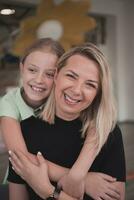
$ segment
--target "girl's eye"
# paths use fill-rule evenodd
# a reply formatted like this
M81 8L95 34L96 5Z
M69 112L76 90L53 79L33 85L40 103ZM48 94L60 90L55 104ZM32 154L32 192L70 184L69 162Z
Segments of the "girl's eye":
M33 73L34 73L38 70L32 68L28 68L29 71Z
M54 74L52 73L48 73L46 74L48 78L52 78L53 79L54 78Z

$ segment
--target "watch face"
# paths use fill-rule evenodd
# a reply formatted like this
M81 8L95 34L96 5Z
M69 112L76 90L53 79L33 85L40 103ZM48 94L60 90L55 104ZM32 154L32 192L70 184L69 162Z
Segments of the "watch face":
M37 30L37 38L50 37L56 40L58 40L62 37L63 33L63 27L60 21L56 20L48 20L44 22L39 26L39 28Z

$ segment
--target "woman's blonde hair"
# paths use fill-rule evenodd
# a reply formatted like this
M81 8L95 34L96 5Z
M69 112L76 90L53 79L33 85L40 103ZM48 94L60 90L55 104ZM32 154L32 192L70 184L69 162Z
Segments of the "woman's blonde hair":
M116 120L116 114L115 101L114 101L112 85L110 72L108 64L102 52L94 45L90 43L86 43L81 45L80 45L71 49L62 55L57 64L58 72L65 66L67 62L70 57L77 54L83 56L84 56L90 60L93 60L96 64L98 68L99 74L99 83L100 83L98 92L95 98L90 106L86 109L81 112L80 117L82 121L83 126L81 131L82 133L82 137L88 136L89 138L89 143L92 147L96 144L97 152L98 153L105 142L109 134L115 126ZM55 99L54 94L55 86L54 86L43 111L42 114L43 119L51 124L52 123L54 123L55 115Z

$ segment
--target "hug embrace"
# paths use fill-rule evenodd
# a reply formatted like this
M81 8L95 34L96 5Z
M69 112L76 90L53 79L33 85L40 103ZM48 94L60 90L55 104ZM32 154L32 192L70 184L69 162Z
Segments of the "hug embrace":
M39 65L33 63L33 59L30 60L30 65L26 63L32 57L35 50L28 55L25 62L22 67L23 88L21 95L24 102L34 110L40 109L39 115L35 116L34 113L26 117L21 120L13 119L13 116L1 114L1 123L3 123L3 134L9 150L10 148L10 164L8 180L10 184L10 200L17 200L18 196L20 200L55 199L70 200L81 199L88 200L92 199L107 200L117 199L121 200L125 200L125 184L126 176L124 150L121 132L117 124L116 111L112 88L112 84L109 67L103 54L96 46L90 43L84 43L73 48L62 54L58 60L53 51L48 52L48 47L45 51L46 57L51 53L55 60L50 66L53 64L53 75L48 77L48 81L42 72ZM8 123L15 123L19 133L15 133L19 139L20 147L8 141L6 133L6 129ZM30 68L29 72L33 78L31 82L26 81L26 72L23 71ZM48 82L51 76L51 88L42 98L41 94L47 90ZM41 47L37 53L43 53ZM42 67L45 71L47 65ZM6 102L3 99L3 104Z

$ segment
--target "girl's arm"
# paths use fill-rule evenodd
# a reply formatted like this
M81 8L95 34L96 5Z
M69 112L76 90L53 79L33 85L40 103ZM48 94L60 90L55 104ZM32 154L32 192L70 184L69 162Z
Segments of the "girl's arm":
M23 138L20 126L20 124L17 120L10 117L1 117L0 122L2 134L5 144L8 150L20 150L24 152L27 152L27 148Z
M9 182L9 199L12 200L29 200L29 199L26 187L24 187L26 186L22 184L18 184Z
M26 154L30 159L33 163L37 164L36 156L28 152L23 136L21 130L20 123L16 120L10 117L1 117L1 129L4 141L6 146L8 150L15 151L20 151ZM69 170L66 168L58 166L57 165L53 163L48 161L49 169L51 168L51 170L49 170L49 175L50 179L57 182L62 176L66 174ZM56 173L54 173L55 171ZM56 176L54 175L56 174Z
M36 156L35 156L32 154L28 152L24 139L22 134L20 124L18 120L17 122L17 120L10 117L1 117L0 120L1 130L4 141L7 149L9 150L16 151L18 150L24 152L29 158L33 163L38 164L37 161Z

